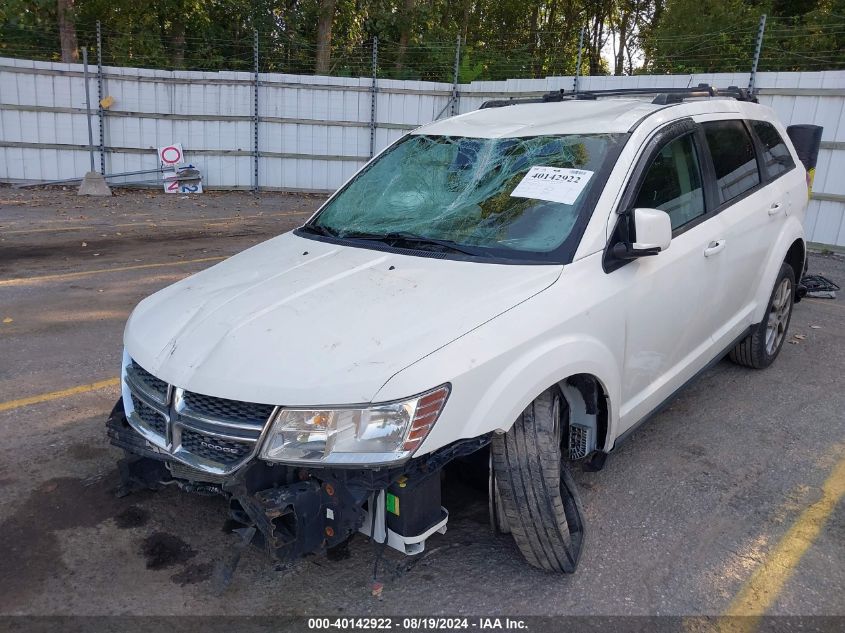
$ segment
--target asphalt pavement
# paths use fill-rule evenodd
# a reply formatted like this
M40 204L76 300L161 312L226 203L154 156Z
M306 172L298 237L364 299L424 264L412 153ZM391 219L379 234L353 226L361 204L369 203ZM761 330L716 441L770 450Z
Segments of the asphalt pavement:
M62 190L23 192L2 188L0 198L0 614L272 615L433 614L512 615L712 615L761 611L773 615L845 615L845 507L841 499L845 478L845 305L842 300L806 299L796 306L787 344L777 362L765 371L746 370L722 360L612 454L602 472L575 472L587 516L587 545L576 575L554 576L525 565L509 536L490 533L484 492L455 480L447 486L446 504L451 514L447 533L430 538L425 554L407 570L409 560L389 551L382 566L382 595L372 595L373 546L363 536L353 541L348 559L333 562L320 554L286 565L270 563L259 550L247 549L229 589L218 593L213 582L214 565L230 556L238 538L226 529L227 506L221 498L190 495L174 488L117 498L117 451L105 440L104 420L118 396L117 377L124 323L133 306L148 294L243 249L301 224L318 205L320 198L278 194L211 194L189 198L136 190L107 199L82 199ZM809 266L845 286L845 261L837 256L813 254Z

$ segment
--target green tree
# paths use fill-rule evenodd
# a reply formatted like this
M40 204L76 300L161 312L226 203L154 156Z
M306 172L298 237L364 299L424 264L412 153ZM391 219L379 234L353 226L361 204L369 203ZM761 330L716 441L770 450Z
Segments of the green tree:
M845 0L771 0L756 2L737 0L665 0L665 6L657 6L652 27L645 29L642 44L646 59L642 72L664 73L749 71L752 63L760 15L766 13L767 19L759 70L819 70L845 67Z
M49 60L72 59L78 44L93 47L97 20L102 24L104 61L108 64L169 68L247 70L253 67L253 28L259 32L260 66L263 71L364 76L371 74L372 39L379 37L379 75L383 77L452 81L457 36L462 37L461 80L500 79L572 74L575 70L579 29L586 27L582 73L603 74L613 70L616 74L709 72L749 70L760 13L769 15L760 70L845 68L845 0L206 0L6 0L0 4L0 54Z

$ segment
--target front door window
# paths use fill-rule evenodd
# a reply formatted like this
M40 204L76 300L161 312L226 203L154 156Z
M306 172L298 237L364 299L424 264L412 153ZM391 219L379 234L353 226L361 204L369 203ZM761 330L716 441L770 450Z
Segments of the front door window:
M651 208L665 210L670 216L673 230L681 227L704 214L705 208L700 168L693 141L692 135L688 134L667 144L652 161L641 186L634 207Z

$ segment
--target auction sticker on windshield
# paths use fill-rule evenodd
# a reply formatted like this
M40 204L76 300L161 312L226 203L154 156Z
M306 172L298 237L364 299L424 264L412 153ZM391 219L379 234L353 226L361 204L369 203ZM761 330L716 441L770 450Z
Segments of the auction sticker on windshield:
M559 168L547 166L533 166L510 194L511 197L529 198L573 205L586 186L594 172L590 171L570 168Z

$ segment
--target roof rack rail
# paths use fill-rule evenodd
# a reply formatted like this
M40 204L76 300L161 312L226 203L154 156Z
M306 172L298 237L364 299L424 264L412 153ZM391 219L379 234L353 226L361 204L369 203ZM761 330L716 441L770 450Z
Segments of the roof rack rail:
M718 97L727 97L742 101L757 102L756 97L749 90L733 86L723 89L716 89L705 82L693 88L635 88L582 91L567 91L563 89L550 92L540 97L514 98L485 101L479 109L509 106L518 104L559 102L573 100L595 100L601 98L623 96L642 96L655 95L651 103L658 105L665 105L681 103L687 98Z

